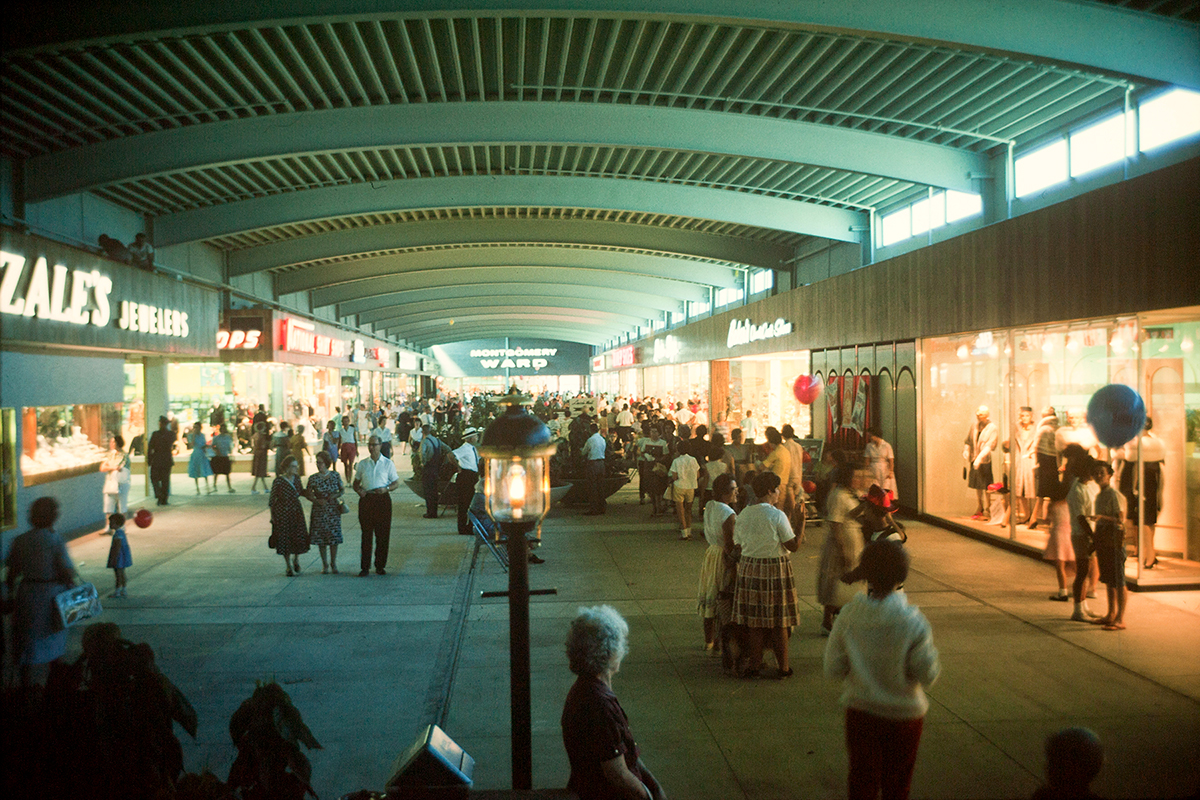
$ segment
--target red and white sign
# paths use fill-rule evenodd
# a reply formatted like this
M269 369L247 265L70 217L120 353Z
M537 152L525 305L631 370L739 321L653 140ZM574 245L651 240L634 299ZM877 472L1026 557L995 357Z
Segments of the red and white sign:
M219 349L258 349L262 332L258 330L219 330L217 336L217 345Z
M315 333L315 325L290 318L283 318L280 323L281 338L281 349L290 352L344 359L349 353L349 344L346 340Z
M614 368L630 366L634 365L636 360L635 345L629 345L613 351L612 356L612 364Z
M593 371L604 371L604 356L596 356L592 358L591 365Z

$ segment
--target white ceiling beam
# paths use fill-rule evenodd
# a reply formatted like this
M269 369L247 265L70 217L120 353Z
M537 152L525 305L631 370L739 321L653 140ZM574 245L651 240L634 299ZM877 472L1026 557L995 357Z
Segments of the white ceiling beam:
M403 304L445 299L449 298L469 302L474 298L478 299L494 297L538 297L544 300L553 298L560 303L573 300L602 297L604 301L617 305L650 309L647 319L665 313L684 311L684 300L664 296L654 292L639 292L628 289L608 288L598 295L595 287L584 284L563 284L510 281L502 277L499 281L485 282L477 278L468 284L459 283L452 286L429 286L401 291L381 293L337 304L337 317L347 317Z
M396 180L378 184L358 184L299 191L216 205L158 217L155 221L155 244L160 247L227 236L284 225L344 217L443 208L496 207L555 207L596 209L682 216L771 229L857 243L861 233L852 229L867 225L866 213L743 192L626 179L528 176L463 177Z
M546 284L558 282L578 286L587 286L606 291L611 289L632 290L647 294L656 294L682 301L706 302L709 298L709 290L699 285L660 278L589 269L564 270L558 267L455 267L394 275L313 290L309 295L314 308L400 291L445 286L451 288L459 284L504 282Z
M404 308L397 308L392 316L372 323L372 327L389 329L424 322L454 320L455 324L468 324L474 320L489 319L498 315L517 315L540 319L551 319L562 317L577 319L582 324L608 324L619 325L624 329L647 325L647 318L611 310L606 311L549 305L510 303L502 305L467 307L451 310L437 310L421 312L410 311Z
M423 333L418 337L411 339L415 346L423 349L440 344L513 336L533 337L598 346L614 338L613 334L582 329L576 326L541 325L532 322L521 325L511 325L504 323L496 323L470 329L464 329L454 326L435 332Z
M589 269L656 277L722 288L732 288L739 285L740 271L726 266L643 253L580 248L505 246L501 247L474 247L411 251L349 261L320 264L275 275L275 290L280 295L417 271L430 271L459 267L555 267L565 269Z
M775 0L658 0L653 6L654 16L734 24L829 29L878 38L923 40L969 49L996 51L1140 77L1200 89L1200 30L1194 23L1102 4L1055 0L846 0L839 2L782 3ZM166 4L140 6L118 16L109 4L45 4L36 15L18 15L8 21L4 45L15 52L36 52L40 45L53 50L56 43L96 43L154 35L178 37L268 24L276 26L369 19L417 18L432 15L531 15L579 15L589 17L647 17L645 6L618 0L540 0L534 7L526 0L489 0L483 12L479 0L356 0L352 13L331 14L328 0L260 0L254 3L214 3L209 0L179 0Z
M529 305L530 295L491 295L469 297L457 297L411 302L396 302L391 305L362 312L356 315L358 324L378 325L388 320L400 319L405 315L440 313L446 316L469 314L479 309ZM555 297L537 296L543 308L574 309L586 315L599 312L616 313L642 325L649 319L661 317L661 311L649 307L615 302L608 297L597 297L593 291L588 297Z
M793 254L792 248L770 242L671 227L587 219L525 217L412 221L351 228L274 242L231 252L228 258L229 275L233 277L325 259L380 251L462 244L536 243L643 249L678 255L737 263L750 267L779 269Z
M249 117L175 128L100 142L29 159L25 168L27 200L36 202L119 183L200 169L335 152L510 143L666 149L811 165L960 190L974 190L970 175L986 173L987 163L983 155L894 136L756 115L635 105L544 102L469 102L361 106Z
M444 319L430 320L403 324L388 328L389 335L393 335L407 339L419 339L424 334L457 328L457 333L482 327L502 325L516 330L525 325L538 326L559 325L566 329L577 328L595 334L619 335L631 329L631 325L593 320L583 320L571 314L530 316L526 314L493 314L481 315L465 321L461 324Z

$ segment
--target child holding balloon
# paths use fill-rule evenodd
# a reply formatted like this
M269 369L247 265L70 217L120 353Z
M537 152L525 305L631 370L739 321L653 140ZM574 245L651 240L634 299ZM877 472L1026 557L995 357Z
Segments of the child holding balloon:
M114 513L109 516L109 526L112 539L108 556L107 567L114 570L115 588L110 597L117 598L125 598L127 585L126 570L132 564L131 553L124 528L126 519L122 513Z

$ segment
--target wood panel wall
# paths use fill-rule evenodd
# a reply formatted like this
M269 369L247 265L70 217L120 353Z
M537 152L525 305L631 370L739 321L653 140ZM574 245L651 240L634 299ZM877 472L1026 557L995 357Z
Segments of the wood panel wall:
M969 232L961 236L705 319L669 333L685 343L679 361L709 360L753 354L903 340L1004 327L1122 315L1151 310L1200 305L1200 157L1100 189L1026 215ZM724 345L730 319L751 318L757 325L778 317L792 321L795 331L788 338L757 342L730 350Z

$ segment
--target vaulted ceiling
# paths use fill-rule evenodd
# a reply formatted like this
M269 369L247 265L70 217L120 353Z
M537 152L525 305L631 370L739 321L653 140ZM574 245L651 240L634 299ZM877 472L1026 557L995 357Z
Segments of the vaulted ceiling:
M231 283L266 272L279 295L306 291L312 304L420 347L466 339L527 335L598 344L742 283L749 269L782 269L808 239L859 242L876 210L936 188L978 192L992 155L1124 101L1126 94L1171 83L1200 89L1200 2L1025 0L844 0L840 3L668 1L647 12L620 0L561 0L549 3L345 0L222 4L191 0L148 6L97 0L51 4L6 22L0 77L2 152L20 163L26 203L87 191L150 217L157 247L200 241L225 251Z

